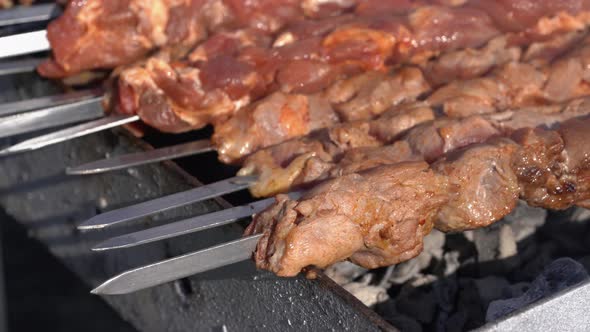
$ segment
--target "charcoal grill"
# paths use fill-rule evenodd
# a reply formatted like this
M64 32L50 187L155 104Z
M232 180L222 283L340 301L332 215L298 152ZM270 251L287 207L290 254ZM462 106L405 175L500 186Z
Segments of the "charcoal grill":
M234 239L241 235L243 226L233 225L135 249L104 253L94 253L89 250L101 240L134 230L221 209L231 204L221 199L207 201L138 221L132 225L101 232L79 232L75 228L78 223L104 210L123 206L200 185L201 180L211 182L231 171L214 162L215 155L182 159L180 163L186 170L170 162L95 176L73 177L64 175L65 167L102 158L107 154L116 154L152 148L148 143L131 136L122 129L90 136L31 153L4 158L0 162L0 204L7 214L28 228L31 235L42 242L89 286L89 290L110 277L125 270ZM132 294L103 298L140 331L198 331L219 330L235 331L267 329L280 331L292 328L319 330L396 330L324 275L312 282L303 278L283 279L255 270L251 262L244 262ZM21 97L49 94L56 91L57 87L38 79L32 74L3 77L4 102ZM166 144L176 139L183 140L192 138L186 135L176 137L151 135L147 139L158 144ZM234 204L247 199L246 195L237 195L229 198ZM204 174L197 179L192 174ZM205 131L195 135L207 135Z
M40 241L91 289L110 277L126 270L235 239L242 234L244 223L229 225L135 248L99 253L89 250L96 244L111 237L252 201L251 197L244 192L202 202L99 232L82 232L75 229L79 223L101 212L231 177L237 169L217 162L215 154L207 154L104 174L78 177L65 176L65 168L113 155L144 150L208 137L212 134L209 129L182 135L166 135L150 132L141 140L121 129L92 135L29 153L0 159L0 207L10 216L28 228L31 235ZM127 295L109 296L102 298L136 328L142 331L183 331L308 330L393 331L397 330L321 272L316 280L297 278L282 279L268 273L255 270L252 262L243 262ZM590 284L586 283L540 302L501 321L482 327L482 331L560 327L553 318L564 317L576 322L573 327L590 326L590 322L582 310L590 304ZM32 74L2 76L0 102L9 101L59 93L61 88ZM39 134L35 133L28 136L13 137L0 141L2 147ZM561 316L554 316L557 308Z
M208 130L180 136L151 134L142 141L122 129L96 134L29 153L3 158L0 162L0 205L5 212L29 229L30 235L44 243L48 250L79 276L91 289L113 275L129 269L234 239L242 233L243 225L235 224L136 248L102 253L91 252L90 248L107 238L199 214L203 214L250 200L250 196L242 192L223 199L211 200L138 220L132 224L97 232L80 232L75 228L78 223L104 211L187 189L224 178L236 170L217 163L215 154L184 158L175 163L167 162L104 174L78 177L65 176L64 168L110 155L139 151L209 135ZM396 329L323 274L313 281L302 278L282 279L265 272L256 271L251 262L243 262L131 294L103 297L123 318L142 331L202 331L285 330L289 329L370 331L377 330L395 331ZM571 315L579 314L590 300L587 295L590 284L585 284L509 317L506 321L483 327L482 331L522 326L530 328L537 327L529 319L549 315L555 307ZM1 79L4 101L56 92L59 88L32 75L13 75ZM11 140L19 140L26 137L16 137ZM12 143L5 139L2 144Z

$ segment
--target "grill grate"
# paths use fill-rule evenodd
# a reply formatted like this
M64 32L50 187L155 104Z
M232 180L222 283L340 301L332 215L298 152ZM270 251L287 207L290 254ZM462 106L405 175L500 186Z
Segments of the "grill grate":
M111 276L128 269L203 248L239 237L243 228L237 224L127 250L105 253L92 253L89 248L112 236L215 210L230 204L226 201L206 201L149 218L141 219L130 225L97 232L79 232L74 228L77 224L102 211L187 189L198 184L201 177L207 182L215 181L234 171L231 167L221 167L215 160L214 154L180 160L182 168L170 162L139 167L106 174L79 177L65 176L64 168L116 154L138 151L149 147L146 143L131 137L122 130L104 132L46 148L35 152L7 157L0 160L0 207L10 216L28 228L30 235L45 244L51 252L86 283L90 289ZM343 289L327 280L310 281L303 278L279 279L267 273L256 271L250 261L234 265L128 295L105 297L106 301L126 320L140 331L216 331L224 327L228 331L258 330L263 329L281 331L290 328L307 328L319 330L393 330L391 326L346 293ZM6 101L55 93L58 87L29 74L17 77L5 77L0 82L7 94ZM171 136L150 134L146 137L147 141L160 145L189 140L208 133L204 131L188 135ZM244 193L228 196L229 201L236 204L251 199ZM11 138L12 143L27 136ZM199 175L199 180L188 173ZM8 140L3 140L1 144L9 144Z

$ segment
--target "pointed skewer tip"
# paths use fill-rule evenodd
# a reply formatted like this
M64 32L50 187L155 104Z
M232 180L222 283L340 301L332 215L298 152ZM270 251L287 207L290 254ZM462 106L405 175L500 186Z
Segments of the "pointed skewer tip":
M79 167L67 167L65 170L65 174L68 175L90 175L102 173L104 171L101 169L86 169Z
M5 157L17 154L17 153L24 152L28 151L28 149L15 149L16 145L15 145L2 149L0 149L0 157Z
M109 279L96 287L89 292L96 295L118 295L128 293L125 291L117 290L117 287L111 287L113 286L113 282L120 278L121 276L125 274L124 272L123 274L115 276Z
M90 219L77 226L77 229L85 231L86 230L92 230L101 229L105 227L107 225L101 224L92 224L92 220L93 218Z

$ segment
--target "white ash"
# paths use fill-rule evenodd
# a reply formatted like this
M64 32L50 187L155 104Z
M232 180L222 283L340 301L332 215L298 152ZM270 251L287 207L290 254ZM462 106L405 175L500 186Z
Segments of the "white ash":
M382 316L394 326L404 331L463 331L476 329L506 312L507 304L516 307L530 304L530 293L539 294L538 279L548 280L545 270L552 271L556 260L562 257L570 257L577 262L577 267L568 273L574 277L567 278L557 272L555 285L570 285L573 280L578 281L586 275L582 267L590 271L590 211L578 208L562 212L550 212L520 203L517 209L503 220L487 228L453 234L444 234L435 230L425 238L424 251L417 257L388 269L366 270L347 262L338 264L326 271L330 276Z
M326 275L340 285L344 285L351 282L357 278L367 273L368 270L357 265L347 261L343 261L335 264L331 266L324 271Z
M536 230L538 228L544 225L547 217L547 210L540 208L532 207L521 201L519 201L518 207L510 214L504 218L508 225L512 228L515 240L520 241L532 235Z
M444 260L445 264L444 275L447 276L454 274L459 268L461 264L459 260L460 254L458 251L451 251L444 254Z
M369 285L364 283L353 282L346 284L342 287L353 295L358 299L364 304L370 307L382 302L386 301L389 297L386 289L382 287Z
M445 234L437 230L433 230L429 235L424 238L424 249L417 258L398 264L395 268L389 280L392 284L401 284L409 280L421 272L420 271L428 267L433 259L441 260L443 256L443 249L445 242Z
M511 225L505 224L500 226L499 237L498 259L503 259L511 257L516 255L518 251L515 237Z

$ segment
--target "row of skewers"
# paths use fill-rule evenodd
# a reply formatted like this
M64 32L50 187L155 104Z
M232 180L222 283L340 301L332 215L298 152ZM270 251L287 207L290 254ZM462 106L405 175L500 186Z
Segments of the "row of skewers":
M87 70L115 68L105 84L106 97L78 100L83 106L104 104L114 115L26 141L9 148L5 152L28 150L122 124L142 123L166 132L181 132L214 125L213 139L138 156L126 156L68 170L74 175L107 170L175 156L216 149L222 162L243 165L235 178L102 214L80 225L82 229L102 228L248 187L255 197L280 196L107 240L94 249L103 250L133 246L225 224L258 213L242 239L118 275L94 291L107 294L129 292L250 257L253 251L257 266L290 277L309 266L324 267L347 258L370 269L414 258L422 249L422 239L433 227L450 232L486 226L511 212L519 198L535 206L560 209L574 205L585 206L589 198L587 132L590 89L587 72L590 61L590 1L565 2L509 0L498 2L476 1L232 1L156 1L157 5L147 6L141 1L100 1L70 2L64 13L46 29L54 56L39 66L39 74L53 78L71 77Z

